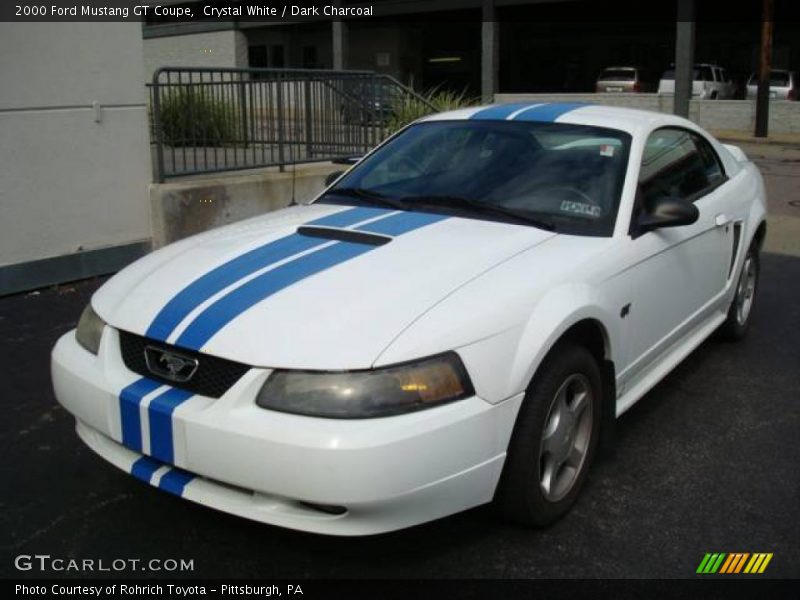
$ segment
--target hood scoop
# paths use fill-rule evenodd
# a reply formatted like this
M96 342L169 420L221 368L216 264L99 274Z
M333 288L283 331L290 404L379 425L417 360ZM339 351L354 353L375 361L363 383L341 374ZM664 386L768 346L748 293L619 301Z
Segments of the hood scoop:
M304 236L345 242L377 246L381 246L390 242L393 238L383 235L359 231L355 230L306 225L298 227L297 233Z

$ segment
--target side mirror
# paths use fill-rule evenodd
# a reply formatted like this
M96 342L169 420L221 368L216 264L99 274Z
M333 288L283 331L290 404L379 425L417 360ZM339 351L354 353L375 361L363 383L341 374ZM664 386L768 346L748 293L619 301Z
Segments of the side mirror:
M328 187L346 172L343 171L336 171L326 176L325 181L325 186Z
M688 225L697 221L699 217L699 211L695 205L679 198L671 197L663 197L654 201L648 210L641 211L636 224L635 237L656 229Z

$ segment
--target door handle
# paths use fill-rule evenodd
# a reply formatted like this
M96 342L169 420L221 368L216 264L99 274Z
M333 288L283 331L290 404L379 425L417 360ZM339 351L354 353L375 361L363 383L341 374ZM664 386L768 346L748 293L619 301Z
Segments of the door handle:
M722 213L716 215L715 219L715 223L717 227L721 227L730 224L731 220L726 214Z

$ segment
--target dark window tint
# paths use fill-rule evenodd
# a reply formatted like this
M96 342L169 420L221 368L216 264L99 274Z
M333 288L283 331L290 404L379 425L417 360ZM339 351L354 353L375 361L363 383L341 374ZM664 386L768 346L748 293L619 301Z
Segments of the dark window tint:
M284 47L281 45L274 45L270 47L271 61L271 67L276 68L283 68L285 64L284 57Z
M627 133L610 129L566 124L517 121L435 121L413 125L387 143L349 172L323 197L322 202L352 202L352 195L337 196L337 188L354 188L406 202L411 209L433 210L484 217L486 213L471 213L467 202L476 202L533 217L540 217L553 224L559 232L585 235L608 236L612 234L625 175L630 138ZM430 197L438 198L439 202L429 205Z
M787 87L789 84L789 75L788 71L772 71L769 75L769 84L774 87ZM750 78L746 85L758 85L758 73L753 73Z
M772 71L770 79L770 85L780 87L785 87L789 85L789 72L780 72Z
M708 184L710 186L718 184L720 180L724 179L724 173L719 159L716 153L709 143L704 139L696 134L692 134L692 138L697 148L700 155Z
M316 46L304 46L303 49L303 68L317 68L317 50Z
M267 47L264 45L257 45L248 47L248 63L251 68L264 68L268 66L267 57Z
M606 69L600 74L599 80L604 81L634 81L636 78L636 71L633 69Z
M784 71L771 71L770 76L770 86L779 87L785 87L789 86L790 77L788 72ZM752 73L748 81L748 85L758 85L758 74Z
M724 177L719 161L714 151L707 142L695 134L681 129L665 128L654 132L648 139L644 151L639 180L641 200L645 207L661 197L675 197L689 200L693 200L704 191L718 184Z

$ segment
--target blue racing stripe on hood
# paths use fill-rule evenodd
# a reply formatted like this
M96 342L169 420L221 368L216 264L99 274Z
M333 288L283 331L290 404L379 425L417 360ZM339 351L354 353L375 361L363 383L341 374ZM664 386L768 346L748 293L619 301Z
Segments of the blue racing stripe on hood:
M159 388L163 384L148 378L140 378L120 391L119 398L122 444L134 451L141 452L142 448L140 405L143 397Z
M186 348L198 350L214 335L226 325L245 311L259 302L287 287L310 276L325 270L374 249L375 246L345 242L339 242L315 252L291 261L252 279L212 304L193 320L176 341L176 345Z
M476 120L503 120L507 118L513 113L521 109L533 106L529 101L524 103L513 103L494 105L478 111L469 117L469 119Z
M170 465L174 462L174 439L172 414L176 408L191 397L193 393L183 389L172 388L152 399L148 407L148 415L150 434L150 455Z
M173 331L188 314L198 306L223 289L258 270L299 253L324 244L326 240L292 234L259 247L228 261L205 274L184 288L160 310L146 331L145 336L155 340L165 341ZM391 214L391 210L369 207L358 207L342 211L311 221L307 225L335 227L345 227L372 218Z
M407 212L395 217L385 219L373 222L357 227L357 230L371 233L397 236L434 223L450 218L448 215L430 213L414 212Z
M524 121L553 122L561 116L573 110L591 105L586 103L552 103L538 106L533 106L520 112L512 119L515 121Z
M385 247L347 242L337 242L314 252L304 255L257 276L211 304L192 321L176 340L175 345L189 349L198 350L226 325L251 307L274 294L302 280L378 248ZM397 236L450 217L427 213L401 212L361 227L360 230Z
M305 223L305 225L315 226L336 227L346 227L368 219L387 215L395 211L394 210L372 207L356 207L342 211Z

